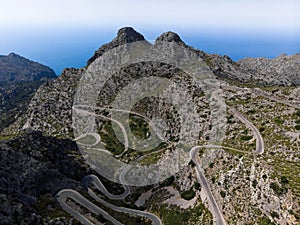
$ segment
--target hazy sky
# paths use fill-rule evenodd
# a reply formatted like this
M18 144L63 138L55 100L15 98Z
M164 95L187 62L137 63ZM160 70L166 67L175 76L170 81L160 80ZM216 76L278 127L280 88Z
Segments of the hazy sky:
M60 65L53 65L56 71L60 71L63 66L82 66L85 62L87 57L102 44L113 38L118 28L125 26L133 26L148 38L153 39L163 31L172 30L179 33L184 39L197 47L219 52L223 54L227 53L235 59L249 54L255 46L249 46L247 52L245 46L264 36L273 43L272 54L262 47L264 42L260 42L261 50L261 56L274 56L280 52L292 53L294 46L299 45L298 39L300 32L300 0L187 0L183 1L175 0L105 0L0 0L0 27L1 31L0 48L0 55L13 51L38 60L51 64L55 61L55 57L60 58ZM239 57L232 49L236 40L240 40L242 35L248 42L236 44L240 49ZM225 48L229 43L231 50ZM70 54L71 49L76 52ZM63 52L70 52L63 56ZM209 44L214 46L208 49ZM254 55L259 54L258 49ZM299 48L294 50L300 52ZM85 61L81 63L84 56ZM282 46L280 50L279 42Z
M105 0L23 0L2 0L0 6L0 21L7 26L18 26L53 25L57 26L70 25L97 26L101 25L105 26L116 25L120 23L126 24L149 25L155 26L160 25L181 25L193 27L209 26L218 27L237 27L260 28L290 30L298 28L300 17L300 5L299 0L187 0L183 1L175 0Z

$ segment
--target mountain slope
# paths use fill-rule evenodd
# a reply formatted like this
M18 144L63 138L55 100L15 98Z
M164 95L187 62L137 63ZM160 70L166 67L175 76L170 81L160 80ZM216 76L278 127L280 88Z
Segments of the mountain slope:
M6 127L12 123L26 111L29 103L35 92L39 87L42 84L48 80L56 78L56 75L53 70L48 67L20 56L14 53L12 53L7 56L0 56L0 132Z
M29 128L40 130L49 135L59 135L63 134L69 137L72 133L71 122L71 108L76 86L80 77L84 72L86 68L79 70L72 69L70 70L65 70L61 76L55 80L40 87L32 101L26 113L26 116L19 121L14 127L18 129ZM162 41L175 42L187 48L198 55L209 67L218 79L236 79L240 81L249 81L252 76L241 71L238 64L234 63L230 58L226 56L212 55L188 46L182 41L178 35L172 32L167 32L159 36L156 41ZM114 38L111 42L100 47L95 53L92 58L88 60L88 66L105 52L124 44L136 41L144 41L144 37L133 29L134 28L126 27L119 30L116 38ZM169 68L162 63L154 67L144 64L139 66L135 65L129 65L127 69L122 70L118 76L119 82L125 77L127 73L134 73L140 70L138 67L148 68L148 69L140 71L139 77L144 77L155 68L163 73L169 73L171 77L176 74L176 70ZM109 90L113 92L113 89Z
M3 84L0 83L0 132L6 127L7 127L11 124L26 111L29 104L35 92L42 83L45 83L42 81L33 81L29 82L10 83L10 82Z
M124 27L119 30L116 38L111 41L111 42L100 47L89 60L88 59L87 65L89 65L99 57L105 52L109 51L111 49L127 43L129 43L137 41L145 41L144 36L134 30L133 28L129 27Z
M81 156L75 143L69 140L43 136L40 132L29 132L7 141L0 142L0 198L1 202L0 207L0 224L4 225L19 224L33 224L37 225L48 224L58 224L56 223L45 223L45 219L50 216L61 217L68 217L57 205L57 204L51 196L63 188L67 188L80 189L80 183L83 177L90 172L85 165L76 158ZM65 219L67 222L60 218L61 224L67 224L69 219Z
M35 81L45 79L51 79L56 77L56 75L53 70L48 67L36 62L34 62L25 58L14 53L10 53L9 55L5 56L0 56L0 82L14 82Z
M133 29L134 28L126 27L119 30L117 36L111 42L100 47L88 61L87 67L79 70L75 69L68 69L64 71L60 77L55 80L40 87L29 107L24 117L14 126L14 130L30 127L44 132L49 135L61 135L63 134L68 136L72 135L71 120L71 108L76 86L81 76L90 64L104 53L118 46L136 41L145 41L144 37ZM293 74L287 73L277 79L275 75L270 74L266 75L262 75L262 69L253 65L255 63L245 63L257 60L251 59L235 62L227 56L222 56L215 54L209 54L205 52L186 45L176 33L170 32L165 32L155 41L163 41L174 42L187 48L198 55L208 66L215 75L217 79L228 81L266 85L278 84L285 85L289 85L296 84L299 77L296 73L297 71L297 66L293 66ZM280 66L290 70L290 64L297 65L297 61L293 61L294 57L289 60L280 61ZM128 69L133 72L140 69L133 65L129 65ZM119 75L120 82L127 72L126 69ZM272 61L270 61L268 68L272 66ZM292 82L286 82L287 79L295 81ZM162 71L168 72L165 67ZM140 75L141 77L145 76L145 73Z
M253 79L254 77L257 81L258 79L261 84L273 85L288 86L300 86L300 53L288 56L286 55L281 55L276 58L272 59L262 58L246 58L241 60L237 62L243 70L253 75Z

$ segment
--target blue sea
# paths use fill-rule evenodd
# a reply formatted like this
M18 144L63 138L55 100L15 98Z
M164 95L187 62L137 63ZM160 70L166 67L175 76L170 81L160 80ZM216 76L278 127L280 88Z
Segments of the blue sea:
M55 71L57 75L61 74L62 70L67 67L72 67L79 68L85 66L87 61L100 46L112 40L116 35L118 27L106 28L76 28L33 28L7 29L2 31L0 43L0 55L5 55L14 52L25 57L49 66ZM222 55L227 55L234 60L238 60L247 57L262 57L273 58L283 53L292 54L300 52L300 42L299 33L295 32L290 32L287 34L280 32L236 30L188 29L180 28L182 29L169 29L179 34L182 39L186 44L210 53L216 53ZM165 28L154 29L156 28L146 29L140 28L136 30L143 34L147 40L155 40L162 32L169 31Z

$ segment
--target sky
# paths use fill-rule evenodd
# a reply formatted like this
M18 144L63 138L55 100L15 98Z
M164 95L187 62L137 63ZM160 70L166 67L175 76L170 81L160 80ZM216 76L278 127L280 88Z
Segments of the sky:
M187 44L211 53L225 54L236 60L246 57L275 57L282 53L292 54L300 51L300 0L187 0L183 1L175 0L153 0L149 1L135 0L30 0L23 1L18 0L0 0L0 55L5 55L14 52L36 61L43 63L53 68L58 75L66 67L83 67L88 59L101 45L110 41L116 34L118 29L125 26L131 26L144 35L146 39L153 40L163 32L171 30L179 34Z

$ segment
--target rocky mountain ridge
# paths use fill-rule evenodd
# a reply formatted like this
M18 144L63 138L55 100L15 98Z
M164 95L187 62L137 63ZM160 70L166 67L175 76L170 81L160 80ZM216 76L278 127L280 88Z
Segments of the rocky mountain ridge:
M261 58L246 58L241 60L237 62L243 70L249 73L257 80L262 84L274 85L287 86L300 86L300 53L293 55L288 55L290 56L284 54L277 57L273 59Z
M0 132L4 128L8 126L12 123L25 112L32 97L41 84L45 83L48 80L56 78L56 75L53 70L48 67L36 62L27 59L14 53L11 53L7 56L0 56Z
M144 36L134 30L133 28L129 27L124 27L119 30L116 38L115 38L109 43L102 46L96 51L95 52L93 56L87 61L87 65L89 65L104 53L114 48L122 45L128 43L130 43L138 41L145 41Z
M9 55L5 56L0 56L0 82L21 82L34 81L46 79L51 79L56 78L56 75L54 71L50 68L41 64L27 59L14 53L10 53Z
M41 130L45 132L49 135L60 135L66 132L70 134L72 133L71 122L71 107L76 86L81 76L84 72L85 68L81 69L66 69L59 78L40 87L27 110L26 116L21 119L18 124L15 125L13 130L31 127L31 128ZM198 55L209 67L218 79L227 81L228 80L249 83L258 83L266 85L276 84L279 85L291 85L295 83L288 82L284 79L279 80L272 76L264 76L260 77L249 68L250 66L254 68L251 64L245 62L250 60L244 60L239 62L235 62L227 56L222 56L215 54L209 54L186 45L176 33L170 32L165 32L155 40L157 41L162 41L175 42L187 48ZM88 66L105 52L116 47L126 43L130 43L136 41L145 41L144 37L132 28L125 27L119 30L117 37L113 39L110 43L106 44L99 48L88 62ZM294 69L295 74L288 79L297 78L296 69ZM291 64L293 60L289 60L289 64ZM290 68L287 64L285 68ZM136 70L133 65L132 70Z

